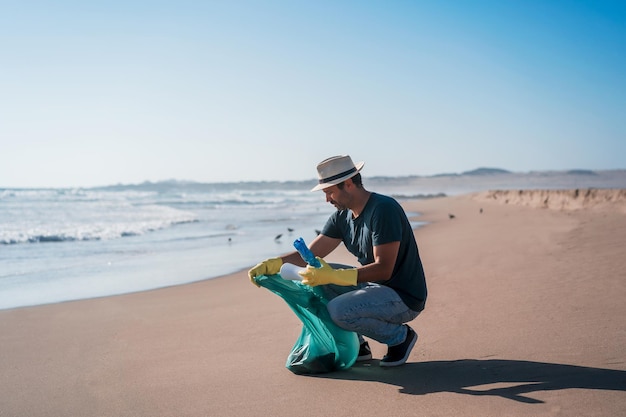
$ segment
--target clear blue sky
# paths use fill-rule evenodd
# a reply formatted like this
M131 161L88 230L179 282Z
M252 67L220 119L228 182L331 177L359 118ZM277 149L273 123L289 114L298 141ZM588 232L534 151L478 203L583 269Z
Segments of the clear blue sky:
M316 163L329 156L348 153L357 161L365 161L364 175L427 175L468 170L486 166L516 171L626 168L626 1L330 1L82 1L0 2L0 187L87 186L172 179L205 181L314 179Z

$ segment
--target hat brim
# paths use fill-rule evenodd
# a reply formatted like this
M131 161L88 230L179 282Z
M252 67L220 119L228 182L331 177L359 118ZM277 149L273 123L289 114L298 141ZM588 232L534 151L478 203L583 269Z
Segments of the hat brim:
M360 172L364 165L364 162L360 162L355 165L356 171L351 173L347 175L333 180L328 182L321 183L317 185L310 190L311 192L325 189L343 182L344 181L355 176Z

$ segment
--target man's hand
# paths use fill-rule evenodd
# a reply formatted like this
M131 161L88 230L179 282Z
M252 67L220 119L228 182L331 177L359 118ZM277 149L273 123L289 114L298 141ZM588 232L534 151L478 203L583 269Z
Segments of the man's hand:
M357 280L358 272L356 268L342 269L334 269L321 258L317 257L322 266L318 268L310 266L298 272L303 278L303 283L310 286L313 286L329 284L334 284L342 286L353 286L357 284Z
M270 258L263 261L248 271L248 275L252 283L259 287L259 286L256 282L255 277L262 275L271 275L278 274L283 263L282 258Z

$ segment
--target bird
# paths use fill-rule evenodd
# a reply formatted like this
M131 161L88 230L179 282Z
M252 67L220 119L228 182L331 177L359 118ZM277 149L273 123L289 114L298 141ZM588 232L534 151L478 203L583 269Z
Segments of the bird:
M295 230L293 228L289 227L286 229L290 232L293 232Z
M280 239L282 236L282 234L278 234L274 239L276 241L280 240Z
M455 217L455 215L453 214L449 214L449 218L452 219L456 218Z

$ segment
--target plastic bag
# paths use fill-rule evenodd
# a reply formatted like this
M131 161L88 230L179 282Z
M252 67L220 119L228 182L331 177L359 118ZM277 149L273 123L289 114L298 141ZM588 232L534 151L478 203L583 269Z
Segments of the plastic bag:
M334 324L329 315L326 305L328 301L319 287L310 287L299 282L283 279L280 274L269 276L260 276L255 278L256 282L284 299L303 324L302 330L287 359L286 366L292 372L298 374L306 374L325 373L350 368L354 363L358 355L359 345L357 334L343 329Z

